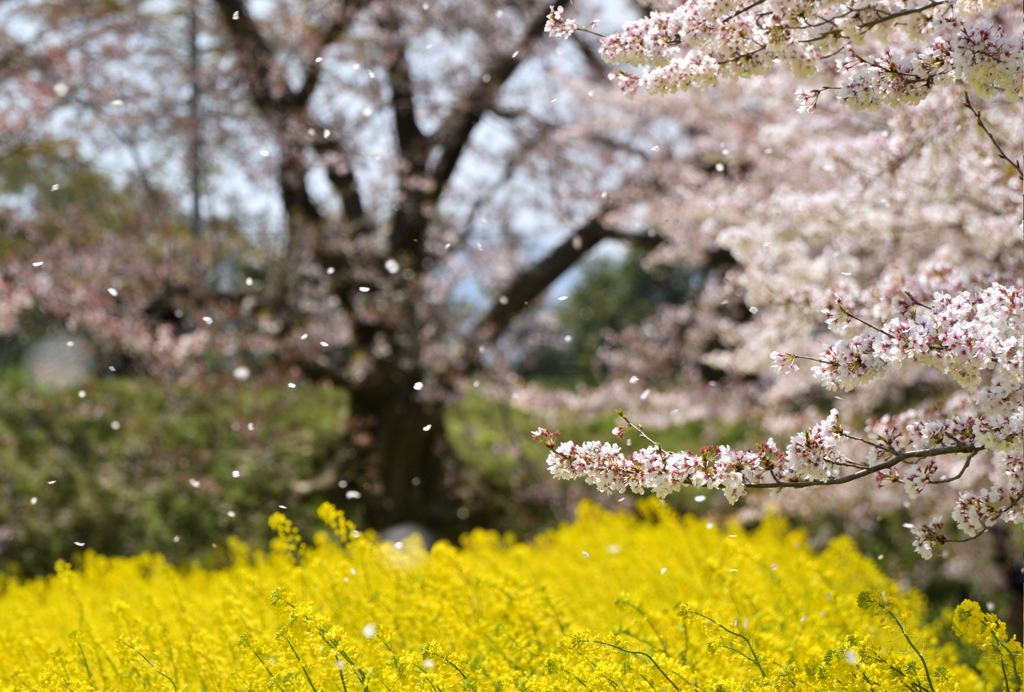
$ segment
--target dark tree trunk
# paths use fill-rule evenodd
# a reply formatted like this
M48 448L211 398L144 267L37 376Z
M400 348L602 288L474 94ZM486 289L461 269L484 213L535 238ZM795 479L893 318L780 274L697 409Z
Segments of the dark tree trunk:
M363 494L367 510L366 522L369 526L380 529L402 521L418 522L442 533L447 533L456 526L459 501L453 494L457 469L453 452L445 436L443 419L444 403L425 399L413 388L416 378L394 368L384 372L380 371L363 383L351 389L351 414L346 439L351 461L342 468L342 476L351 479Z

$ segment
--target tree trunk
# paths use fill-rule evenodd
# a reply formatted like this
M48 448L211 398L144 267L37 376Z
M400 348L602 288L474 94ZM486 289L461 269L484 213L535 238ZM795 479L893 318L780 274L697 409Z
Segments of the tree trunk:
M444 402L424 399L413 387L417 377L393 368L375 373L363 383L351 389L351 414L346 439L351 461L344 465L341 475L362 492L366 504L368 525L379 530L399 522L411 521L420 523L445 535L456 529L459 500L454 494L457 471L454 455L446 438L443 424ZM348 492L339 488L339 495Z

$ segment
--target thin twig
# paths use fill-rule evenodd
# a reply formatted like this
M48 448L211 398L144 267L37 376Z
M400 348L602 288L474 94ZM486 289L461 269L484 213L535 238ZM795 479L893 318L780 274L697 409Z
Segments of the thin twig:
M971 452L967 457L960 471L956 475L949 478L936 481L930 481L931 484L943 484L952 482L961 478L978 452Z
M883 329L872 324L860 318L852 313L843 306L841 302L837 299L836 304L838 309L846 316L863 324L868 327L893 339L898 338Z
M916 458L926 458L954 454L968 454L980 452L981 448L965 445L958 445L954 446L934 448L926 450L910 451L898 454L884 462L855 473L835 479L824 481L802 481L767 483L751 483L745 484L746 488L768 489L773 488L796 488L839 485L847 483L892 467L906 460Z
M979 127L983 130L997 150L1000 157L1012 166L1016 170L1018 178L1024 181L1024 172L1020 163L1010 160L983 121L980 112L974 108L970 101L968 92L965 89L963 105L974 115Z

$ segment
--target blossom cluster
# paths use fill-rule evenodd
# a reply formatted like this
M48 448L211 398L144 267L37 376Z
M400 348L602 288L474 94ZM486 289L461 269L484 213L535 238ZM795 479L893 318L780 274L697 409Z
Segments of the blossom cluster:
M841 84L797 93L803 110L812 109L823 89L840 89L839 98L857 109L876 109L883 105L916 105L936 85L961 81L983 96L1001 92L1012 100L1020 101L1024 68L1024 46L1019 30L1009 37L989 13L975 11L968 3L942 2L912 5L885 1L862 3L809 0L799 2L698 0L684 3L660 3L664 8L622 26L621 30L602 39L601 56L609 63L641 67L640 75L619 71L617 76L623 89L632 94L641 88L653 94L712 86L723 80L766 74L776 63L783 63L800 79L816 75L831 77L834 67L842 77ZM563 19L561 8L552 9L546 30L553 35L567 37L579 28L572 19Z
M555 7L551 5L550 10L545 26L545 32L550 34L555 37L567 39L571 37L580 27L575 19L567 19L563 18L564 10L562 6Z
M719 488L733 504L751 487L778 488L841 484L873 475L879 485L902 482L911 498L917 497L926 485L950 482L932 458L965 454L964 468L983 450L994 454L995 477L991 488L960 491L952 515L961 531L973 538L1000 520L1024 524L1021 444L1024 439L1024 323L1024 288L995 284L978 293L936 294L930 307L907 295L894 299L895 316L881 327L870 327L850 339L839 339L825 349L813 371L826 388L850 390L910 361L935 367L952 376L967 395L952 399L942 418L934 412L909 410L894 419L886 417L870 422L863 438L843 430L836 408L825 419L791 438L783 454L771 438L751 451L738 452L725 445L696 452L668 452L656 444L626 455L616 444L556 442L557 434L541 427L532 434L550 449L547 461L550 472L561 479L583 478L602 492L651 491L660 497L686 486ZM921 555L930 558L933 546L947 541L940 522L915 528L915 546ZM836 309L827 312L829 325L840 330L857 319L838 300ZM795 369L795 355L772 353L777 370ZM859 457L843 450L852 444L868 448ZM624 428L616 427L612 433L621 436Z
M806 535L775 517L749 532L735 525L719 527L692 516L681 517L652 500L638 505L641 516L607 512L582 503L575 521L525 544L482 529L461 537L459 549L444 541L427 550L417 539L385 544L360 531L339 511L326 503L318 513L335 535L319 532L308 546L284 515L272 517L279 539L270 554L254 552L238 540L229 541L228 567L178 569L157 553L125 558L86 553L78 568L59 561L54 575L30 581L0 580L0 647L5 654L0 690L299 690L604 689L611 679L620 690L756 687L763 690L828 689L843 692L872 689L980 692L1021 671L1020 643L1007 637L1003 623L968 600L957 611L956 627L965 643L994 652L994 665L975 670L976 653L936 644L942 623L928 620L926 602L917 592L905 593L845 536L817 552L810 549ZM916 647L892 645L894 623Z

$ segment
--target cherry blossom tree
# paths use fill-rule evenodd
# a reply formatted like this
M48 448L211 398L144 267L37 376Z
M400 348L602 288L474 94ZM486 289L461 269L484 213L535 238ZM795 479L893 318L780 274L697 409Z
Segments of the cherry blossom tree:
M2 4L11 60L1 64L8 101L5 142L74 141L79 152L152 193L166 215L140 213L135 223L90 234L44 233L38 211L8 210L9 223L25 237L19 251L4 258L0 330L18 331L27 315L42 312L97 345L100 365L197 383L210 373L262 376L282 387L300 377L332 380L351 392L350 422L334 449L324 450L318 473L295 484L295 495L363 493L374 526L409 518L452 527L475 505L471 478L456 466L444 429L444 409L466 384L466 375L486 366L506 328L587 251L607 237L651 247L658 239L616 225L612 205L598 194L622 184L639 162L626 148L599 136L609 127L639 128L626 110L588 103L587 91L541 80L558 48L543 40L546 6L522 1L495 7L463 2L248 3L238 0L195 3L201 57L199 75L192 74L188 42L190 4L151 5L49 2ZM194 79L198 79L205 186L202 204L206 217L201 238L190 238L172 207L184 208L192 147ZM275 212L285 230L257 248L250 236L273 229ZM58 181L36 195L66 193Z
M719 445L693 452L664 450L627 416L614 434L636 433L651 445L628 455L617 444L557 442L556 434L540 427L534 436L549 447L548 466L556 478L583 478L603 491L669 493L686 486L718 488L734 503L750 489L896 485L927 512L910 525L916 550L927 559L945 544L969 540L1001 524L1022 524L1024 400L1024 265L1021 242L1021 87L1024 80L1021 7L998 3L657 3L654 13L600 39L601 56L609 63L632 66L609 75L628 93L703 90L685 102L703 116L728 102L739 123L700 123L722 179L697 200L684 173L677 177L680 193L652 212L654 218L675 218L657 227L669 240L652 261L682 261L694 246L727 251L737 264L704 291L697 304L664 312L627 335L608 354L621 373L652 371L682 349L693 354L683 379L697 390L690 398L730 396L699 383L696 361L749 381L737 384L748 415L760 413L764 425L790 437L784 446L770 438L746 452ZM793 386L762 374L770 362L777 373L791 373L807 362L817 383L837 395L823 421L807 403L807 380ZM546 30L558 38L595 30L552 8ZM722 306L738 302L747 309L730 315ZM950 532L942 513L954 520L959 533Z

